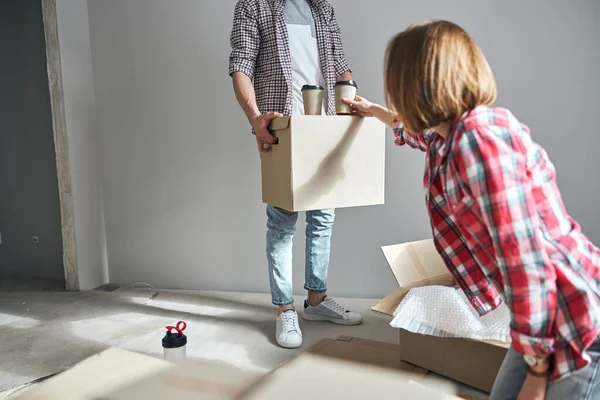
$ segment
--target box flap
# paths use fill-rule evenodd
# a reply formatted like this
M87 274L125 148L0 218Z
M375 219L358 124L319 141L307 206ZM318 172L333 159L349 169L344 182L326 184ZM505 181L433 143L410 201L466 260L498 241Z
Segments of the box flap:
M387 315L392 316L404 298L408 293L410 289L399 287L393 292L375 305L371 307L371 310L380 313Z
M480 342L494 346L503 348L508 349L510 348L511 344L510 342L502 342L491 340L483 340Z
M440 278L449 277L451 276L446 266L436 250L432 239L381 247L384 255L400 287L411 288L439 284ZM441 282L447 282L446 279Z
M280 117L275 119L271 121L269 128L270 131L273 131L284 130L288 128L290 121L290 117L286 116L282 117Z
M425 240L381 247L384 255L400 287L393 292L376 305L372 307L373 311L380 312L389 315L393 315L393 313L411 288L432 285L454 286L454 280L436 249L432 239Z

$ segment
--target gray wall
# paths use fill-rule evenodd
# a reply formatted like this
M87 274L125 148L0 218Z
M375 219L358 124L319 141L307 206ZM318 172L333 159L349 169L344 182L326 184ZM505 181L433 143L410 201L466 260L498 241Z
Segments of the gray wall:
M265 218L260 192L259 158L246 122L234 98L226 69L234 0L205 1L189 0L89 0L90 33L101 145L104 206L111 281L121 283L144 281L163 287L255 291L269 290L264 252ZM495 72L500 90L499 104L509 106L519 118L531 126L535 139L547 148L558 169L559 182L568 208L592 239L600 243L599 213L594 203L600 196L600 183L596 175L600 162L595 154L600 144L599 126L600 82L597 72L600 61L599 33L600 3L595 0L568 2L557 0L454 1L334 0L348 53L363 94L375 101L382 101L382 57L388 38L411 23L445 17L464 25L481 44ZM424 156L414 151L393 147L391 134L387 154L386 206L339 210L334 235L329 291L336 295L381 297L396 287L379 246L430 237L421 184ZM296 237L294 279L296 292L303 292L303 228Z
M0 246L0 274L13 274L27 277L64 278L59 201L46 62L44 32L40 0L0 1L0 47L2 54L0 65L0 230L3 242ZM39 243L33 243L33 236L39 236Z

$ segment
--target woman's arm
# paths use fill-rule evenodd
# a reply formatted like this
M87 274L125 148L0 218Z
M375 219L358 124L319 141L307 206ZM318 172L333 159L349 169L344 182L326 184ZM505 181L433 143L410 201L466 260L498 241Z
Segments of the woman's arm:
M481 219L467 228L475 232L483 230L488 232L492 240L495 259L503 279L505 300L512 314L511 331L513 347L521 354L542 358L553 354L555 310L559 304L553 264L544 251L540 236L540 223L536 204L532 195L533 183L526 166L526 157L521 137L507 128L480 127L456 134L451 154L456 183L474 200L472 205Z
M370 111L373 116L381 121L389 127L392 128L394 127L394 122L399 120L397 115L383 106L377 104L373 104Z
M391 128L394 129L394 122L399 120L397 114L378 104L370 102L366 99L358 96L354 99L343 99L344 102L352 106L355 114L365 117L375 117Z
M374 117L378 119L393 130L396 139L395 144L399 146L408 145L413 148L423 151L427 151L433 132L429 130L418 134L412 134L405 131L399 118L399 116L390 110L378 104L373 103L357 95L354 100L344 99L347 104L353 106L354 114L366 117Z

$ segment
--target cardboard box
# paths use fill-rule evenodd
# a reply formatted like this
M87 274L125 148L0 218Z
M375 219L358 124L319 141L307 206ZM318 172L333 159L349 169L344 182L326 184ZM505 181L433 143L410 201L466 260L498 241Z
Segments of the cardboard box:
M399 360L399 346L354 338L341 337L337 340L325 339L304 353L269 374L264 375L241 370L232 366L208 361L193 360L177 365L152 357L117 349L111 349L92 357L34 389L18 399L71 400L162 400L166 398L214 400L255 400L304 399L314 397L317 386L319 397L334 399L354 399L375 398L379 400L404 398L413 399L459 399L453 395L446 394L426 386L421 382L427 371Z
M510 344L491 341L481 341L458 338L444 338L412 333L400 328L399 333L401 358L405 361L489 393ZM377 312L392 315L411 288L433 285L455 286L455 282L438 253L432 240L423 240L414 242L382 247L384 255L399 285L398 289L371 308Z
M414 382L424 385L435 390L435 395L432 395L431 399L437 399L441 392L448 394L455 393L455 389L454 384L450 387L443 382L440 384L438 379L425 379L429 371L413 364L408 363L402 360L402 348L397 344L387 343L347 336L341 336L336 339L325 339L309 348L306 353L321 355L347 362L360 363L362 367L369 366L388 369L394 371L400 372L403 376L407 377ZM481 397L464 394L459 394L458 398L469 400L479 400ZM371 397L379 398L375 387L371 393Z
M314 345L305 352L332 358L347 362L359 363L363 365L369 365L375 367L388 369L401 372L412 379L419 381L423 379L428 371L415 365L402 361L400 355L400 346L394 344L386 343L346 336L341 336L336 339L324 339Z
M270 152L261 154L262 188L263 202L291 212L322 209L377 205L384 204L385 158L385 125L376 119L347 116L296 116L278 118L272 121L270 129L279 141Z

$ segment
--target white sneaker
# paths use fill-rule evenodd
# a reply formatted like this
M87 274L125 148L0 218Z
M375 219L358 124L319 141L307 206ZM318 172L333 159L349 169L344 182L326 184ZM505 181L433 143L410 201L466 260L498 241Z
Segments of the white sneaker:
M317 307L310 306L306 300L304 306L303 319L311 321L326 321L342 325L357 325L362 323L362 316L358 313L347 310L327 295Z
M287 310L279 315L277 318L276 329L276 342L282 347L291 349L300 347L303 341L302 334L299 325L297 312L294 310Z

